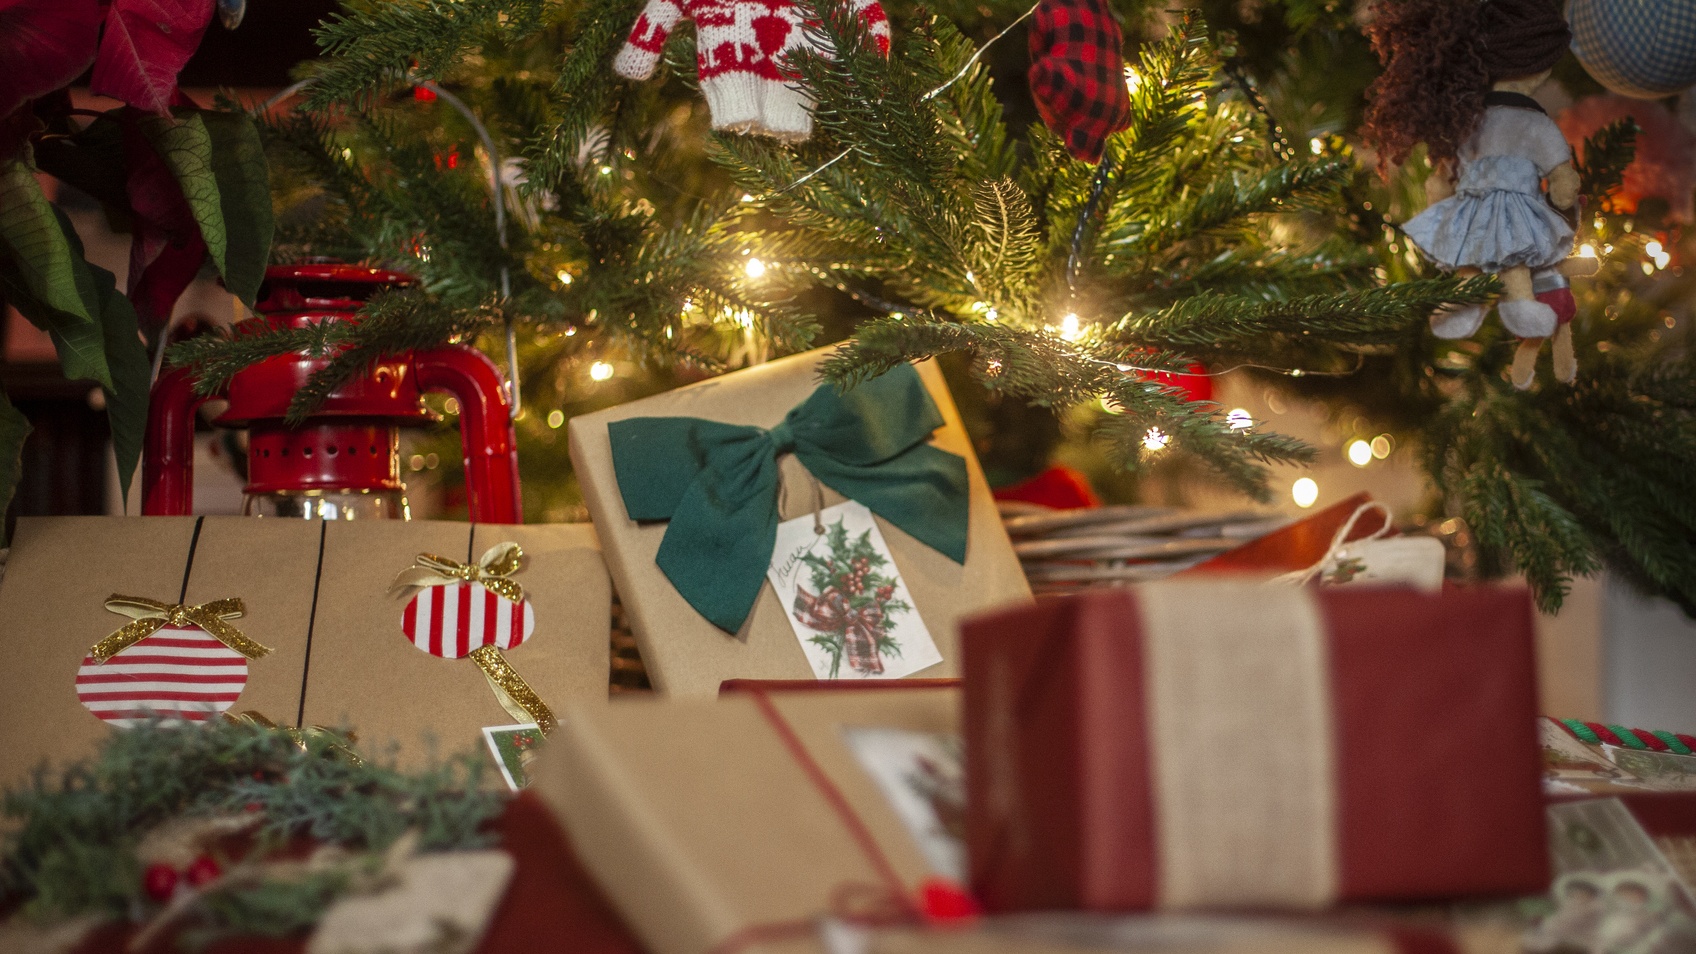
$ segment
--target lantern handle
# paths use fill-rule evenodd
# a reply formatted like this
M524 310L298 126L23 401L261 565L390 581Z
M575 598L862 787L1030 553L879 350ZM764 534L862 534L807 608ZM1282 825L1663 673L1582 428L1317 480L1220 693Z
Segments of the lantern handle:
M484 123L464 101L435 82L426 79L415 81L415 85L429 90L458 111L471 126L481 142L489 161L488 185L492 203L499 246L504 251L508 249L507 216L501 178L502 161L493 139ZM511 419L516 420L523 410L515 324L511 314L504 313L506 365L504 386L508 394L508 406ZM265 101L257 112L262 114L310 86L314 80L310 78L295 83ZM503 306L511 295L509 266L503 263L499 269L500 294Z

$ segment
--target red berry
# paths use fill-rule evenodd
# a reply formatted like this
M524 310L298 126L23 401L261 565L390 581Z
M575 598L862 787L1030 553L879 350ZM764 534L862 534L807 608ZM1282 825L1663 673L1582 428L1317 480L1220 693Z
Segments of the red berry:
M189 864L184 873L189 884L195 887L200 887L218 878L222 872L221 867L215 859L208 855L202 854L196 858Z
M169 900L177 885L179 876L177 871L166 863L153 863L144 870L143 886L145 894L154 901L162 903Z

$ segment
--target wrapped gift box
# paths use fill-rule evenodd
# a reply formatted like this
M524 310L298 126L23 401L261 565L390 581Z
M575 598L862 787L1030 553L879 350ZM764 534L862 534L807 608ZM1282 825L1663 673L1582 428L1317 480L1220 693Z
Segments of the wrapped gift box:
M972 884L990 911L1077 908L1107 911L1212 907L1317 908L1341 901L1408 900L1539 892L1549 883L1540 786L1530 601L1524 592L1482 589L1431 595L1377 586L1310 589L1220 578L1162 583L1054 600L969 620L963 630Z
M820 349L573 419L569 426L571 454L587 506L600 533L610 570L654 686L665 694L709 696L728 678L785 679L812 678L814 673L770 583L764 584L752 611L736 634L722 631L684 600L655 562L669 524L632 520L620 490L608 428L612 423L647 417L686 417L771 429L819 387L818 367L828 353ZM1029 598L1029 590L939 368L930 362L915 366L943 421L930 444L965 459L970 494L965 563L957 563L879 517L876 521L917 610L942 656L942 662L917 674L927 677L957 676L956 627L961 616ZM780 457L779 517L787 520L846 500L830 487L818 487L792 454Z
M1127 917L1105 917L1074 913L991 918L976 930L888 930L875 933L866 948L866 954L1078 954L1120 952L1140 954L1521 954L1519 930L1500 924L1456 924L1430 918L1397 918L1369 912L1352 912L1344 916L1288 918L1168 914Z
M398 521L324 522L225 517L65 517L20 519L0 587L0 648L8 659L0 695L0 785L12 782L40 763L61 763L90 753L111 724L94 714L97 707L113 719L116 705L199 701L206 680L158 654L144 679L121 653L101 668L82 665L92 646L130 621L104 606L113 593L188 606L240 598L246 613L229 624L271 652L247 661L244 685L218 675L219 704L232 713L257 711L279 725L352 725L363 749L375 752L399 742L402 761L412 765L430 756L429 737L442 753L483 746L479 727L512 723L474 661L443 658L420 651L401 632L404 601L390 595L390 583L423 551L469 562L494 542L515 541L526 551L525 566L511 578L522 584L538 619L532 636L504 656L544 701L555 707L573 699L606 699L609 658L610 586L591 528L585 525L500 526Z
M846 742L845 726L933 733L958 732L958 689L916 688L868 692L829 690L767 693L756 690L709 700L617 699L605 707L570 707L534 771L535 789L561 817L578 855L646 948L654 954L694 954L742 948L746 944L811 939L816 918L846 909L887 912L916 891L934 872L918 842Z

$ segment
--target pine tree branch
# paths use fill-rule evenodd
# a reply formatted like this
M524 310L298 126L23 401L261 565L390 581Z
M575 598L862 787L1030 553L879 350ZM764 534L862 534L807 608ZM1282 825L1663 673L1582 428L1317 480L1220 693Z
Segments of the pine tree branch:
M1328 344L1356 347L1390 344L1399 340L1411 323L1422 320L1443 304L1485 302L1494 297L1498 286L1492 277L1464 279L1426 279L1326 295L1313 295L1287 300L1261 301L1215 294L1200 294L1150 314L1126 316L1103 332L1110 340L1137 341L1170 348L1252 348L1274 338L1308 338Z
M549 4L546 0L352 0L314 31L326 58L313 74L315 82L307 94L307 108L320 111L334 104L368 100L413 77L440 80L466 53L499 33L516 40L538 31L544 23Z

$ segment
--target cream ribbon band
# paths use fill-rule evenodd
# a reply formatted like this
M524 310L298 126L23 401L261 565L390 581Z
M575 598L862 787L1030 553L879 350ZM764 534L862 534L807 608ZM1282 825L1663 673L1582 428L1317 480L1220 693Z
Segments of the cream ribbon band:
M1324 626L1309 590L1214 578L1206 581L1170 581L1139 586L1158 863L1159 907L1231 906L1322 907L1334 901L1338 892L1336 761Z

